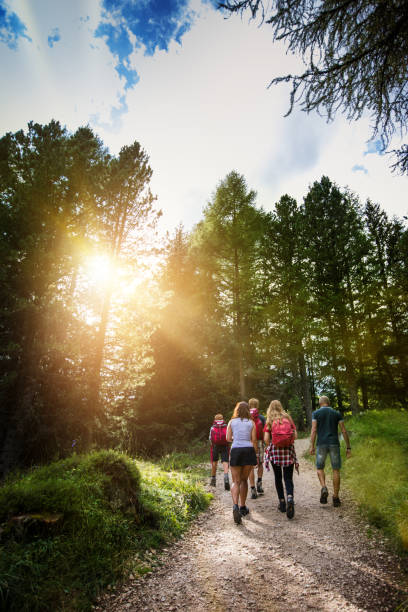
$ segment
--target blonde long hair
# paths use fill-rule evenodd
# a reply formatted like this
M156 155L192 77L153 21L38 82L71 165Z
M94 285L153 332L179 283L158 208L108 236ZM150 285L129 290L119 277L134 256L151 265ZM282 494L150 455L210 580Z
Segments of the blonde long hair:
M267 410L266 423L271 429L274 421L278 421L281 423L283 418L288 419L292 424L293 421L289 414L284 410L282 405L280 401L276 400L272 400Z

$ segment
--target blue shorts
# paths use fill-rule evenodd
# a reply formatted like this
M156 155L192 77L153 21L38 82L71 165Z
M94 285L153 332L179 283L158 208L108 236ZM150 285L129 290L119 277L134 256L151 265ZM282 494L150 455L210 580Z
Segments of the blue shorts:
M336 469L337 470L341 468L340 445L322 445L316 447L316 465L317 469L324 469L326 458L328 453L330 453L330 457L332 469Z

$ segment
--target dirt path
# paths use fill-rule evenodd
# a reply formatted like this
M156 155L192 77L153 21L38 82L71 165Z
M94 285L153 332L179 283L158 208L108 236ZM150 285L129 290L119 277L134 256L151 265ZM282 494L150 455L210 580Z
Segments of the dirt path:
M399 567L398 559L389 554L378 537L374 540L367 538L365 526L343 492L341 508L333 508L331 502L325 506L319 503L319 487L313 466L301 459L300 476L295 475L295 492L296 514L290 522L284 514L278 512L272 472L264 474L265 495L247 503L251 511L239 527L233 523L231 495L223 490L222 474L218 472L216 497L209 510L198 519L184 538L165 552L162 566L146 577L129 582L116 593L104 596L95 610L114 612L129 610L150 612L187 610L197 612L249 611L254 612L300 612L310 610L353 612L362 611L392 611L403 601L408 602L408 577ZM309 440L298 440L296 444L299 458L307 447Z

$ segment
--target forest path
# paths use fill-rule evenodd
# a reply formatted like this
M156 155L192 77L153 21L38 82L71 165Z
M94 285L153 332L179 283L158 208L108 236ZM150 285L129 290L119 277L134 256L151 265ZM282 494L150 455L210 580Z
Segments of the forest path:
M365 525L342 490L343 507L333 508L330 495L328 505L319 504L320 489L313 465L301 458L309 444L309 440L298 440L296 444L300 465L300 476L295 475L295 517L291 520L277 510L277 501L272 471L264 474L265 495L247 502L251 512L238 527L232 520L232 505L230 493L224 491L222 473L218 472L215 499L208 510L195 522L185 537L164 552L163 565L147 576L126 583L114 594L106 594L94 609L115 612L128 610L152 612L185 610L199 612L249 611L254 612L299 612L311 610L330 611L393 611L401 601L408 601L408 583L406 574L400 569L398 558L388 553L379 537L367 539Z

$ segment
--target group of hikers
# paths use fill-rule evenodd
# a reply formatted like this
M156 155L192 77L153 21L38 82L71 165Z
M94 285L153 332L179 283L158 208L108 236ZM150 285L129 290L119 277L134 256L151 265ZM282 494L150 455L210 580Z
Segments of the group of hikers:
M278 400L272 400L268 408L266 418L259 413L259 400L253 397L248 403L244 401L238 402L229 423L225 422L222 414L216 414L209 435L211 446L211 485L216 487L216 476L218 461L222 461L224 474L224 488L231 491L233 506L233 519L238 525L249 512L246 502L248 494L248 479L251 490L251 498L255 499L264 493L262 481L264 465L268 472L272 466L278 500L278 510L287 515L288 519L293 519L295 512L293 475L295 468L299 475L299 467L294 444L297 434L295 423ZM350 442L341 413L331 408L329 398L322 395L319 399L319 408L312 413L312 425L309 451L311 455L316 454L316 465L318 478L321 486L320 503L327 504L329 495L324 472L326 458L329 453L333 472L333 506L338 508L341 504L339 496L341 459L338 429L340 427L346 446L347 459L351 454ZM229 480L229 469L231 469L232 485ZM255 470L257 474L257 481L255 486Z

